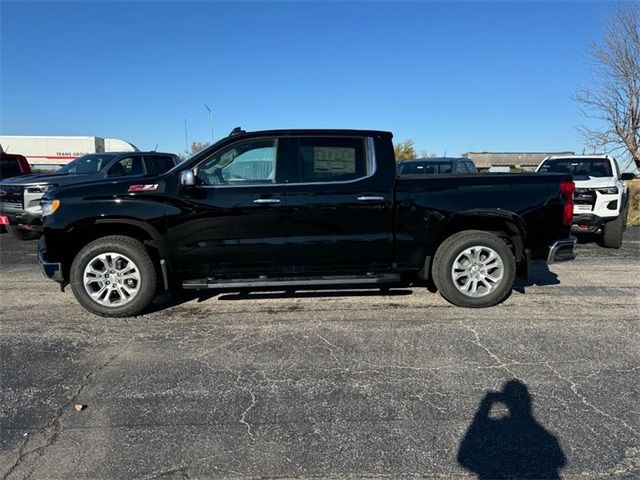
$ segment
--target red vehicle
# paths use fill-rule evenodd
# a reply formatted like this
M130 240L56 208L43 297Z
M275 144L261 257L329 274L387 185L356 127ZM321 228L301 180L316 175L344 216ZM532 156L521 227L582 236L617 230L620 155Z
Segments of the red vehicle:
M25 157L18 154L9 154L0 151L0 180L12 177L29 174L31 173L31 169ZM0 226L9 227L9 220L7 216L0 215Z
M25 157L18 154L12 154L0 152L0 179L4 179L31 173L31 169Z

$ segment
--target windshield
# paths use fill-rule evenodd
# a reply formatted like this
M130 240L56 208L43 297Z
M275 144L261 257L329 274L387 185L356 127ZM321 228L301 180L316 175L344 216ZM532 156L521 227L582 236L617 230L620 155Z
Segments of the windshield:
M7 178L20 175L21 173L19 164L17 159L3 155L0 158L0 178Z
M427 161L423 162L408 162L400 165L400 173L405 175L416 174L437 174L452 173L452 162L442 162Z
M592 177L613 177L610 160L598 158L582 158L580 159L551 159L544 162L540 167L538 171L548 173L567 173L571 174L575 177L581 177L585 178Z
M57 170L56 173L65 174L91 174L100 172L114 157L113 155L97 154L90 154L78 158Z

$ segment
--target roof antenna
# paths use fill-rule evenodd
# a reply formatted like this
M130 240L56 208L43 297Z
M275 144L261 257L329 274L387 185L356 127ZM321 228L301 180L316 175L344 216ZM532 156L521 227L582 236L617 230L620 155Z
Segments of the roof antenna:
M240 127L235 127L231 132L229 135L230 137L236 135L244 133L247 133Z
M156 152L157 152L158 145L157 143L153 151Z

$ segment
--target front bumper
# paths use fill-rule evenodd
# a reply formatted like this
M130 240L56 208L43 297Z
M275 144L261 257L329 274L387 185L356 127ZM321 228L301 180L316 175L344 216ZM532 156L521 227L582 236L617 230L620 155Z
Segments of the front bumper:
M45 238L41 237L38 247L38 257L41 268L44 276L60 283L64 283L65 282L62 264L58 262L52 262L45 260L46 251L46 247Z
M605 223L614 220L618 217L617 215L605 217L593 214L579 214L573 216L572 225L572 233L595 233L603 227Z
M0 216L7 217L9 225L18 226L22 228L39 232L43 230L41 217L40 213L34 213L24 210L19 210L3 208L0 203Z
M547 262L548 264L575 259L575 255L574 248L577 242L577 237L571 236L565 239L554 241L549 247L547 258Z

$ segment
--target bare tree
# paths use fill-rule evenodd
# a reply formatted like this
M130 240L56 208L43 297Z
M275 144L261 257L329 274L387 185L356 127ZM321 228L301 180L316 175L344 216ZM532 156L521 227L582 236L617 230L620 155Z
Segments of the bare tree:
M437 154L426 149L423 149L418 151L418 156L421 158L435 158L439 156Z
M394 144L394 150L396 162L400 161L405 160L416 158L416 151L413 140L408 139Z
M592 85L581 89L573 97L580 105L581 111L586 117L596 120L602 128L580 126L580 131L587 145L595 149L600 148L611 153L629 154L639 169L640 167L640 4L632 2L618 4L606 22L604 39L602 45L592 44L589 52L594 65L594 80Z
M199 142L193 141L190 148L190 153L193 154L197 153L206 148L211 144L208 142Z

